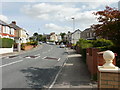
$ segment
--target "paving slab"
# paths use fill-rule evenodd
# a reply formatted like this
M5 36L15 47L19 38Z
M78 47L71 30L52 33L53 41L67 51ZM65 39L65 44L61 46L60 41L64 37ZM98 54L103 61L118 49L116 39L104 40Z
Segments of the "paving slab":
M85 63L82 61L82 56L80 54L76 54L76 51L71 49L67 49L68 55L68 59L64 65L60 73L59 74L57 79L53 87L51 88L84 88L88 89L93 88L97 88L97 84L96 83L94 84L92 83L90 74Z

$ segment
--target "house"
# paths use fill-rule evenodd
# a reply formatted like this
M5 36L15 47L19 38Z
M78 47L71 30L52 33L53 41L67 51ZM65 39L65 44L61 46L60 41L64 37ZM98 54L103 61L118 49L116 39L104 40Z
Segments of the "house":
M15 30L12 26L9 25L5 22L1 20L0 21L0 38L8 38L15 40L14 39L16 33ZM11 43L11 47L1 47L0 50L0 54L8 53L12 53L13 51L13 46ZM5 41L2 41L3 44L6 43L7 43L7 46L9 44L10 46L9 42ZM8 40L9 40L10 39L8 39ZM4 46L5 45L3 45L3 46Z
M1 20L0 21L0 37L3 38L9 38L14 40L15 35L16 33L14 28L5 22Z
M58 40L58 38L56 34L54 33L56 32L52 32L51 34L50 32L50 41L54 41L57 42Z
M60 34L57 35L58 42L62 41L62 38Z
M67 43L71 44L72 38L72 34L69 30L68 32L64 37L64 41L69 42Z
M76 30L72 33L71 34L71 42L72 44L76 44L77 42L77 40L78 42L81 36L81 32L78 28L78 30Z
M18 42L23 43L27 43L29 40L29 35L26 30L18 26L15 21L11 21L13 22L10 24L8 24L14 28L16 32L15 39L16 43L20 43Z
M85 29L85 30L81 32L81 38L88 40L91 40L96 39L96 35L95 34L94 29L90 28L89 28Z

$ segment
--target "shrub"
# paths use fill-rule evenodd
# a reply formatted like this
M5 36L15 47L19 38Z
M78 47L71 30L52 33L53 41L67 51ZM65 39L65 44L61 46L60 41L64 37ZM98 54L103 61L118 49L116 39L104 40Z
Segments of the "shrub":
M21 49L24 50L25 46L27 46L27 44L26 43L22 43L21 45Z
M12 47L14 43L13 39L7 38L0 38L0 48L12 48Z
M36 41L32 42L28 42L25 44L30 45L38 45L38 42Z
M86 48L89 48L93 46L92 43L92 41L81 39L77 42L77 46L81 47L80 48L80 52L82 55L83 61L86 62Z
M77 45L82 49L88 48L93 46L91 42L92 41L81 39L77 42Z
M81 47L80 48L80 52L82 55L84 62L86 59L86 48L94 47L98 48L102 51L104 51L111 48L113 46L114 46L112 42L112 41L104 39L91 40L87 40L81 39L77 42L77 46Z
M112 47L110 46L114 46L113 45L112 41L104 39L97 39L97 40L93 42L93 47L97 47L102 49L107 48L105 49Z

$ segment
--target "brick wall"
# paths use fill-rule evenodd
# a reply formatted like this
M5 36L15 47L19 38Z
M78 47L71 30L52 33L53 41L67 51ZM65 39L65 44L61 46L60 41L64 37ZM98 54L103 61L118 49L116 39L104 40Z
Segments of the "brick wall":
M98 72L98 88L115 88L120 90L120 72Z
M91 75L93 75L97 73L97 53L99 50L100 49L92 48L87 48L86 59L87 67L88 65L88 70L90 71Z
M103 58L103 52L99 52L99 49L95 48L87 48L86 58L86 62L88 67L89 72L90 70L91 75L93 75L97 73L98 69L98 68L96 67L101 66L105 63L105 60ZM113 62L114 65L116 65L116 59L114 59Z
M33 46L31 45L27 45L29 46L25 46L24 50L29 50L33 48Z
M103 57L103 55L104 51L102 52L97 52L97 65L100 66L104 65L105 61ZM116 59L115 57L112 63L115 65L116 65ZM115 52L115 56L118 56L116 54Z

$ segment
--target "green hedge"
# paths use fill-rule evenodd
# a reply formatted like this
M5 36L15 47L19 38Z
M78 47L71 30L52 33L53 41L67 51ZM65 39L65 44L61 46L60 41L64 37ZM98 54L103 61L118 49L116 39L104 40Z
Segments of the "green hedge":
M82 55L83 61L86 62L86 48L88 48L93 47L92 42L92 41L81 39L77 42L77 46L81 47L80 48L80 52Z
M14 43L13 39L5 38L0 38L0 48L12 48L12 46Z
M113 46L113 42L109 40L103 39L98 39L93 42L93 47L97 47L102 49L103 48L107 48L105 49L112 47Z
M78 45L80 47L80 51L82 55L84 63L85 61L86 63L86 48L88 48L93 47L98 48L102 51L109 49L111 49L109 48L113 46L113 45L112 41L103 39L91 40L80 39L77 43L77 47Z

